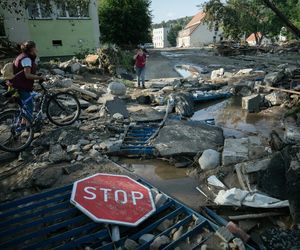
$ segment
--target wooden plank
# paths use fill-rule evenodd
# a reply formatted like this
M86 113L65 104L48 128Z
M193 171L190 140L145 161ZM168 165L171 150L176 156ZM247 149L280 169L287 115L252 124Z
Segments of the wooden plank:
M300 95L300 92L298 91L289 90L278 88L266 86L260 85L256 85L259 87L263 88L277 91L284 92L292 94Z

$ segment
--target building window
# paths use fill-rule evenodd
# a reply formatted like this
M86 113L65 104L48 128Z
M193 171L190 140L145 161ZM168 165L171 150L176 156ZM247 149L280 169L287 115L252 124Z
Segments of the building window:
M87 4L83 6L71 6L66 3L62 2L61 2L57 4L58 16L60 18L85 18L89 17L88 4Z
M41 2L37 1L32 1L28 2L27 8L28 12L28 15L30 19L47 19L51 18L51 14L52 8L50 2L50 0L49 1L45 1Z
M5 37L6 36L5 32L4 21L4 17L2 16L0 16L0 37Z
M62 46L62 40L52 40L52 45L55 46Z

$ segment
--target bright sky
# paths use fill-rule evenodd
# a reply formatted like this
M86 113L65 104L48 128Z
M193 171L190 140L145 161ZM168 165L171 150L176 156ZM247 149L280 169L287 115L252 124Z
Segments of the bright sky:
M152 0L152 7L153 23L160 23L160 22L179 18L187 16L192 16L196 14L199 10L200 9L196 6L202 4L206 1L204 0Z

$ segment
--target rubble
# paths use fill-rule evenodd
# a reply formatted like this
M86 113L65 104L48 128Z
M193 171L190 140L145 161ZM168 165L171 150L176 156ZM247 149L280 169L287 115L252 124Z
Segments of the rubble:
M242 98L242 108L246 110L251 113L254 112L258 112L260 111L261 101L261 97L258 93L258 95L253 95L245 97Z
M210 170L215 168L219 166L220 165L221 155L220 153L215 150L209 149L208 149L204 151L199 159L199 164L202 170Z

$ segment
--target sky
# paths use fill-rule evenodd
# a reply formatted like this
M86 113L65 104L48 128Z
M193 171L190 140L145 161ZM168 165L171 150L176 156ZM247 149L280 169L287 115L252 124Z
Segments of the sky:
M199 10L198 6L196 5L200 5L206 1L204 0L152 0L152 4L151 6L153 18L153 23L161 23L159 22L175 19L182 17L195 15Z

